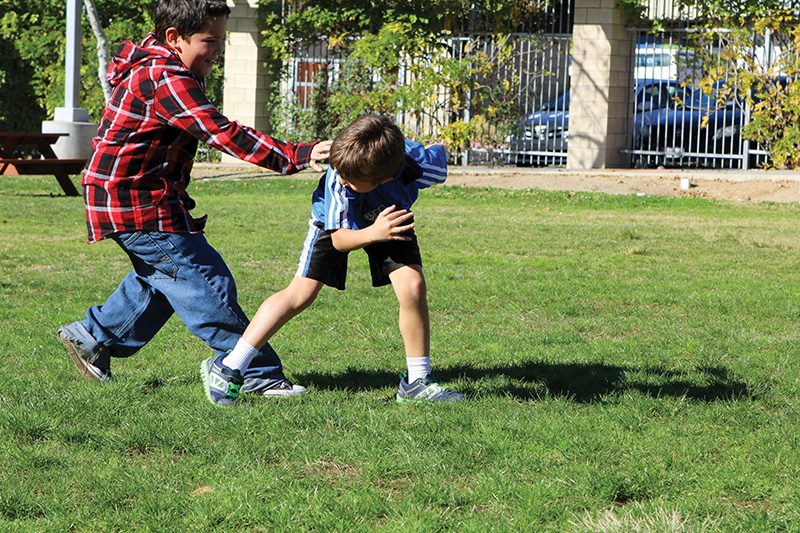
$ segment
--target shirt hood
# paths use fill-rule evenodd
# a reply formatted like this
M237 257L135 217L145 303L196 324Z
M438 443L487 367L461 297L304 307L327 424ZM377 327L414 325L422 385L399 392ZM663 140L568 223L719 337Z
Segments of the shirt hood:
M136 67L155 62L163 63L175 63L182 66L181 60L173 50L156 39L154 33L150 32L139 45L127 40L120 45L108 67L107 78L112 87L119 85L130 73Z

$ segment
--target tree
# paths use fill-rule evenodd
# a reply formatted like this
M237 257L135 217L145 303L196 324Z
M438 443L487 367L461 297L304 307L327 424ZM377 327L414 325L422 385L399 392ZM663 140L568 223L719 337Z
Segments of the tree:
M91 27L95 37L96 43L98 63L98 77L103 93L105 101L108 102L111 96L111 88L106 75L108 67L108 57L109 53L108 46L108 41L100 20L94 0L84 0L84 4Z
M63 105L64 91L64 61L66 4L64 0L0 0L0 42L3 52L0 56L0 123L6 128L39 130L42 120L52 116L56 107ZM81 71L81 105L89 111L91 120L98 122L107 97L99 79L106 79L101 49L114 50L124 40L138 41L154 27L152 16L154 0L134 2L123 0L84 0L90 25L83 25ZM222 69L218 64L206 82L206 89L212 102L220 106L222 98ZM97 39L98 30L104 34L108 44L104 47ZM91 3L95 9L88 8Z

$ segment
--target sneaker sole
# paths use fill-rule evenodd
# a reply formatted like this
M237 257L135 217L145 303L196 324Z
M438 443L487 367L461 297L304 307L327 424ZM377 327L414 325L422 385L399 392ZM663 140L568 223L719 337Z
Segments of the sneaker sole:
M216 406L220 406L213 399L211 394L210 385L208 380L209 370L208 364L209 360L205 360L201 361L200 366L205 395L209 402Z
M461 401L465 398L451 399L433 400L425 398L425 399L404 398L397 395L396 398L396 402L402 404L411 404L424 405L444 403L456 403Z
M98 375L90 368L90 364L84 360L70 339L60 330L58 332L59 338L76 367L81 376L88 381L102 382L103 381L102 377Z
M287 390L280 390L282 389L272 390L268 389L261 393L262 396L272 398L277 398L294 397L302 395L307 392L307 388L301 386L293 385L293 389L291 391Z

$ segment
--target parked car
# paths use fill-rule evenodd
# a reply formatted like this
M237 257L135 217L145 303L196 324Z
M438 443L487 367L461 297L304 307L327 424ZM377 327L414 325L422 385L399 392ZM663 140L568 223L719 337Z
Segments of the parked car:
M696 159L703 158L708 161L727 159L732 155L741 154L741 129L744 117L740 100L734 95L726 101L724 106L720 106L717 101L723 82L718 82L712 89L711 94L707 94L699 89L681 88L679 92L671 98L673 104L635 114L633 137L633 148L643 156L651 152L651 158L639 157L634 162L642 165L650 161L660 164L674 164L682 162L686 158Z
M741 158L744 151L744 142L740 132L745 123L745 107L740 94L723 94L726 98L721 102L726 81L722 80L715 83L707 93L697 89L685 89L686 93L674 99L674 105L638 116L634 129L634 148L643 154L649 152L663 154L662 164L681 164L687 160L709 166L739 166L735 161ZM765 80L761 86L757 82L752 89L753 101L759 102L760 87L787 86L788 78L782 77ZM751 144L749 166L755 167L768 161L770 156L755 144ZM649 163L645 157L633 162L641 165Z
M570 92L568 91L555 99L545 104L540 108L529 115L518 124L515 132L510 136L508 145L512 153L510 162L522 165L529 165L539 162L545 164L561 164L565 162L569 131L569 108ZM536 154L513 154L513 152L539 152Z
M509 163L520 165L555 164L563 164L566 159L569 135L569 113L570 91L566 92L529 115L519 123L515 131L509 138ZM675 81L638 81L635 85L634 124L642 123L639 114L649 113L669 106L673 101L673 96L680 90L680 85Z

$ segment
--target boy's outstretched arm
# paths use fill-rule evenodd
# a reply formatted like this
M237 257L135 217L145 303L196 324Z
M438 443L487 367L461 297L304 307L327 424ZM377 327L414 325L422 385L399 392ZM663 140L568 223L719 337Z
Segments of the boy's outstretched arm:
M153 105L157 116L162 122L187 132L198 139L221 151L248 162L286 174L293 173L317 163L328 156L330 141L324 143L315 151L316 143L303 143L295 144L275 139L237 121L232 121L218 111L208 99L201 83L193 75L173 71L162 77L155 89L153 97Z
M405 210L397 210L396 206L392 205L381 212L372 225L360 230L344 229L337 229L331 233L332 244L339 252L348 252L376 242L391 241L407 241L411 238L403 234L414 228L414 223L404 224L413 218L413 213Z
M447 175L447 156L445 148L442 143L434 143L424 148L422 144L412 141L406 140L406 154L418 164L422 173L420 177L416 179L417 187L421 189L445 182Z

